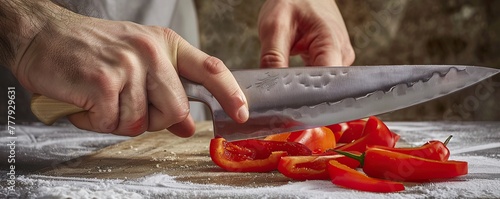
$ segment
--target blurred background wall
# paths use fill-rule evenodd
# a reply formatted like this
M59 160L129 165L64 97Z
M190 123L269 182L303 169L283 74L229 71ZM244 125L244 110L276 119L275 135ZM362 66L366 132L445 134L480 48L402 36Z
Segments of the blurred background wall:
M444 0L440 1L430 0L336 0L345 20L356 55L355 65L410 64L454 64L486 66L500 69L500 1L490 0ZM201 33L201 49L221 59L231 68L258 68L260 48L257 30L257 20L260 7L265 0L195 0L199 16L199 25ZM424 104L382 115L385 120L488 120L500 120L500 75L470 88ZM301 66L301 60L293 57L291 65Z
M347 26L351 40L356 52L356 60L353 65L411 64L461 64L476 65L500 68L500 1L488 0L337 0ZM257 68L259 63L260 46L256 27L259 10L264 0L195 0L198 14L202 50L221 59L231 68ZM456 121L485 120L500 120L500 75L477 85L443 98L402 110L382 115L384 120L451 120ZM5 124L7 120L7 86L17 86L16 122L35 121L29 109L29 94L24 92L21 86L15 83L7 70L0 66L0 87L2 94L0 100L0 124ZM302 66L300 59L292 58L291 66Z

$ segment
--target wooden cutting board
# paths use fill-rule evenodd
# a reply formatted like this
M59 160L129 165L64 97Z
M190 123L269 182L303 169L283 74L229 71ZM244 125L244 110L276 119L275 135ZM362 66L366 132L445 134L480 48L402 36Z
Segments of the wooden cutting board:
M213 163L210 158L209 151L209 143L213 136L213 128L211 122L201 122L196 125L196 134L190 138L179 138L167 131L152 132L148 132L142 135L120 143L107 147L89 155L74 159L41 171L42 175L70 177L76 177L106 179L134 179L154 174L166 174L173 177L179 181L206 184L213 184L252 187L282 185L288 183L288 179L278 172L266 173L242 173L226 172Z

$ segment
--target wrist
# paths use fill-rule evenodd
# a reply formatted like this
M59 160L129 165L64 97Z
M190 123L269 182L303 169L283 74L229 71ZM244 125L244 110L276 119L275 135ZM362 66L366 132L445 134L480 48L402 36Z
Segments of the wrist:
M19 68L19 63L24 53L38 33L44 29L49 22L61 12L62 8L56 5L49 0L0 0L0 5L4 8L0 8L0 25L1 29L6 30L0 33L0 60L0 65L6 66L13 74L17 76L17 71Z

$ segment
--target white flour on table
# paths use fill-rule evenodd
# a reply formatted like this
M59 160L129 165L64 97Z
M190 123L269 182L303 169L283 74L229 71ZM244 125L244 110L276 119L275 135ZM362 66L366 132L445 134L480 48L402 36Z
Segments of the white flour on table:
M417 184L406 184L406 191L388 194L379 194L356 191L337 187L328 181L316 181L294 182L281 186L248 188L218 185L188 183L176 181L174 177L163 174L158 174L135 180L109 180L78 178L60 177L20 174L17 179L17 188L22 198L162 198L356 198L500 198L500 149L499 123L485 123L478 125L471 123L452 125L445 123L411 122L387 122L389 128L400 134L402 139L410 145L419 146L429 139L435 139L444 140L450 133L455 135L449 145L452 154L450 158L469 162L469 175L444 182ZM50 165L84 155L101 148L127 139L128 138L102 134L97 134L83 131L70 127L18 126L16 140L19 160L30 160L35 165ZM7 143L8 139L0 139L0 156L5 157ZM4 194L5 188L0 175L0 199ZM0 172L5 173L2 166ZM4 129L1 134L6 134Z
M315 181L293 182L282 186L247 188L219 185L186 183L176 181L173 177L163 174L158 174L135 180L108 180L77 178L42 176L36 175L19 177L19 183L30 187L29 198L150 198L268 198L372 198L476 198L500 198L500 159L477 156L452 156L451 159L457 159L469 162L469 174L464 177L455 178L450 181L418 184L406 184L406 190L402 192L385 194L362 192L341 188L334 185L329 181Z

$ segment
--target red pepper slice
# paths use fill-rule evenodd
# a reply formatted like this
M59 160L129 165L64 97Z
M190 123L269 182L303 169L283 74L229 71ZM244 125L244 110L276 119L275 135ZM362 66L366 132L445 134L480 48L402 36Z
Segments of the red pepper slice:
M325 126L325 127L330 129L334 134L335 136L335 140L339 143L341 138L349 128L347 122L343 122L345 123L330 124L332 125ZM363 133L362 132L362 128L360 132L359 134Z
M356 170L349 167L334 160L328 161L328 170L332 183L339 186L353 189L357 190L373 192L380 192L384 193L401 191L405 189L403 184L401 183L384 180L372 178L361 173Z
M242 140L230 142L231 144L246 148L251 150L255 152L255 157L258 159L268 156L271 152L280 151L286 151L288 155L295 156L311 155L312 153L310 149L306 146L300 143L294 142L287 142L273 141L265 140L250 139L246 140Z
M289 132L285 133L283 133L270 135L264 138L264 140L277 141L279 141L286 142L291 133Z
M278 141L293 142L297 142L303 144L309 148L314 154L318 154L322 153L327 150L335 148L336 143L334 134L329 128L323 127L314 128L290 133L285 133L274 135L269 136L264 139L267 140Z
M331 129L334 134L335 134L337 142L340 143L349 143L358 139L362 137L363 135L363 130L365 127L367 120L365 119L361 119L359 120L355 120L343 123L334 124L326 126L327 128Z
M368 146L368 148L378 148L391 151L410 155L428 159L440 161L445 161L449 159L450 153L450 152L446 145L450 140L453 136L449 136L444 143L440 141L434 140L430 141L426 143L420 147L408 148L395 148L383 146Z
M341 155L335 154L337 155L317 156L318 155L311 156L290 156L282 157L278 165L278 171L284 175L295 180L325 180L329 179L329 175L327 169L327 163L331 160L335 160L351 168L355 168L359 166L359 162L351 158Z
M345 145L337 147L336 150L347 151L354 151L363 152L366 150L367 146L374 145L392 147L394 147L396 143L399 138L399 136L388 129L388 128L381 120L374 116L371 116L366 123L364 130L364 136L360 138L355 141Z
M377 178L400 181L422 182L440 179L452 178L463 175L468 174L468 166L467 162L459 161L437 161L386 150L377 148L369 148L365 153L360 156L353 155L346 152L336 151L339 153L359 160L364 171L368 176Z
M243 172L268 172L276 169L280 158L287 155L310 155L311 151L306 147L299 143L291 143L270 141L258 140L245 140L232 142L228 142L223 138L213 138L210 143L210 154L212 161L220 167L228 171Z

